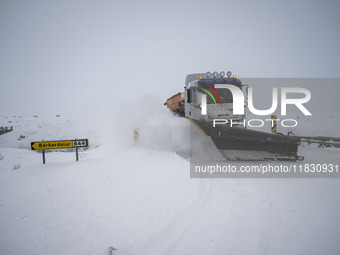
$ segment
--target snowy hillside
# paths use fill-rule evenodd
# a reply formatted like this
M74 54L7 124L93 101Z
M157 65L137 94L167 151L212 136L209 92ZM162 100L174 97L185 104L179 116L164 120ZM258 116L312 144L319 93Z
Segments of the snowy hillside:
M0 126L13 126L13 131L0 137L0 254L34 254L38 255L91 254L237 254L339 254L340 245L337 240L340 233L340 179L190 179L189 161L184 154L188 149L188 120L172 117L159 100L150 96L147 106L137 108L131 107L131 118L125 119L118 113L100 116L16 116L0 115ZM80 151L80 160L75 163L75 152L63 151L46 153L46 164L42 165L42 154L30 150L30 141L69 139L89 138L90 149ZM308 146L299 148L307 161L319 154L322 159L338 160L340 149ZM339 135L339 118L323 116L334 125L326 129L335 129ZM134 146L133 131L136 127L140 129L141 136L139 146ZM308 124L309 135L316 134L321 128ZM301 126L305 127L307 120L302 118ZM298 129L299 134L306 129Z

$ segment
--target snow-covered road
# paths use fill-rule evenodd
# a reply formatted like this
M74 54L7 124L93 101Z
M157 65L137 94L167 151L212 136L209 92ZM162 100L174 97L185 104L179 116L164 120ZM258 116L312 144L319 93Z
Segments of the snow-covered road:
M266 179L190 178L189 161L175 153L174 148L182 152L187 149L185 134L179 135L178 131L183 129L183 121L177 118L168 120L164 115L159 115L164 124L161 129L154 128L160 123L150 121L140 126L143 136L138 147L133 146L132 132L135 122L128 127L120 130L110 128L110 132L102 131L102 125L87 118L7 116L1 115L2 119L14 126L14 131L0 137L0 254L33 254L37 255L88 254L109 254L109 247L115 248L112 254L297 254L339 254L340 244L337 240L340 233L340 179ZM45 139L76 138L89 138L91 149L80 152L80 160L75 162L75 152L56 152L46 153L46 164L42 165L42 154L30 150L30 142ZM339 162L339 150L332 148L318 148L314 146L299 147L299 154L306 157L305 162L314 162L316 158L330 162ZM114 133L113 137L107 133Z
M102 147L90 151L82 152L80 162L75 162L73 153L47 153L47 165L41 165L41 155L24 149L0 149L5 158L0 161L0 227L0 254L105 254L109 246L118 249L117 254L337 254L340 249L337 237L340 233L340 181L336 179L189 179L189 162L172 152L137 148L130 149L112 157L104 156ZM20 162L20 168L12 171L11 162Z

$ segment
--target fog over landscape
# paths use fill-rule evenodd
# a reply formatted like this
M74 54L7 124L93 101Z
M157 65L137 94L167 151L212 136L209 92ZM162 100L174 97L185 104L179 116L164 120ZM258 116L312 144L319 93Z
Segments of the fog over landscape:
M2 113L11 114L32 114L97 113L127 104L144 94L153 94L164 100L178 91L182 91L186 74L198 72L230 70L240 78L245 77L339 77L340 39L340 5L338 1L144 1L15 1L0 1L0 82L1 86L0 107Z

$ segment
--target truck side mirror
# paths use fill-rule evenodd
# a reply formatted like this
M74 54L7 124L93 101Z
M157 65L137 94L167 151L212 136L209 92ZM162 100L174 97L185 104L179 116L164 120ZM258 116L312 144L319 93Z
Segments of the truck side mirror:
M191 90L189 89L187 89L187 103L191 103Z

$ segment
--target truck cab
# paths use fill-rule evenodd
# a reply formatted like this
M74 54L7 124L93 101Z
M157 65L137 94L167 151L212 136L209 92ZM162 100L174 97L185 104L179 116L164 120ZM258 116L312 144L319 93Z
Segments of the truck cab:
M188 117L192 119L207 122L211 122L215 119L222 119L230 121L231 119L233 122L233 126L238 126L237 123L243 123L245 116L243 115L233 115L233 98L232 94L228 89L220 88L216 88L216 84L229 84L237 87L241 89L244 87L239 79L236 79L236 75L232 76L231 72L229 71L226 78L224 72L219 73L215 72L211 74L211 72L191 74L187 75L185 85L185 117ZM203 107L205 107L205 111L201 111Z

